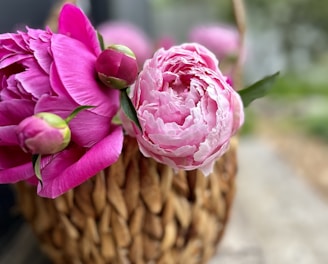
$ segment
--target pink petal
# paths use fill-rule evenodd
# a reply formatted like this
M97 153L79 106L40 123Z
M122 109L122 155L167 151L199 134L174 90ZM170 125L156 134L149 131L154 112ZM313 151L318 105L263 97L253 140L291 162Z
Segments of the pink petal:
M22 164L26 163L31 161L31 155L24 152L22 150L19 146L1 146L0 151L0 170L8 169L12 167L19 166Z
M28 57L32 57L32 54L27 54L26 44L23 39L21 34L14 34L8 33L6 34L0 34L0 68L4 68L13 63L21 60L24 58Z
M56 95L65 97L67 98L71 98L73 102L74 101L72 97L70 96L68 92L63 85L63 84L60 78L55 65L53 63L50 68L50 77L49 75L50 84Z
M233 120L232 135L236 134L238 130L242 125L244 122L244 112L242 100L237 92L233 92L231 95L231 98L233 110Z
M25 118L30 116L33 115L34 106L33 102L29 100L17 99L11 99L13 100L8 100L0 102L0 124L1 126L8 125L13 125L17 124Z
M20 73L16 74L15 78L18 83L19 87L24 90L35 98L39 98L41 95L45 94L49 94L51 91L50 83L49 81L49 77L40 67L36 62L35 60L24 60L24 66L29 69Z
M0 183L14 183L32 177L34 173L31 160L31 155L25 153L17 146L2 146L0 149Z
M75 110L79 105L74 102L68 98L56 96L47 95L43 95L38 101L36 105L35 106L35 113L44 112L50 112L58 115L64 119L65 119L69 116L71 112Z
M24 181L32 185L37 186L39 182L39 181L36 176L34 176L32 177L27 179Z
M72 140L79 145L85 147L90 147L105 137L110 133L111 125L111 117L106 117L98 115L88 110L82 110L74 119L70 121L69 126L71 130L72 134ZM59 97L44 95L38 102L36 106L36 112L51 112L56 114L60 116L65 119L79 106L75 104L62 97Z
M85 147L90 147L107 136L110 132L111 126L111 118L106 117L98 115L88 110L83 110L85 111L80 112L77 117L72 120L69 125L71 129L72 133L72 140L78 144Z
M51 32L43 31L38 33L40 34L35 38L31 38L29 45L30 48L33 52L33 54L35 58L44 72L48 74L49 74L50 66L52 62L52 56L51 58L49 49L50 45ZM33 30L29 28L28 33L29 34L33 35Z
M55 84L54 90L64 88L77 104L97 106L89 111L91 111L104 116L113 116L117 112L119 105L119 92L113 89L107 88L98 81L95 66L96 57L92 53L85 49L84 45L75 40L62 35L53 35L51 50L52 49L54 58L54 62L59 78ZM61 84L57 82L61 80ZM64 93L63 91L59 91L60 93Z
M15 183L24 180L26 180L34 176L33 165L32 167L32 162L28 162L21 165L11 167L11 168L0 170L0 184Z
M18 54L20 53L14 54L10 54L9 52L9 54L2 57L0 57L0 69L3 69L13 64L18 63L19 63L25 59L33 58L33 55L29 54ZM10 72L12 70L10 67L9 72L9 73L17 73L15 72ZM8 71L8 68L7 69Z
M62 9L59 18L59 27L58 32L80 41L81 42L86 45L86 46L93 54L97 56L101 51L97 36L96 31L85 14L78 8L72 4L65 4Z
M116 162L121 152L123 141L123 135L121 127L116 127L114 131L107 137L95 145L81 156L81 148L75 147L68 149L60 154L62 157L57 156L53 161L43 169L43 189L39 183L38 187L38 194L41 196L51 198L55 198L73 188L81 184L98 173L98 172Z
M10 126L0 126L0 146L2 146L7 145L5 146L12 145L18 145L18 142L16 134L16 125L12 125Z

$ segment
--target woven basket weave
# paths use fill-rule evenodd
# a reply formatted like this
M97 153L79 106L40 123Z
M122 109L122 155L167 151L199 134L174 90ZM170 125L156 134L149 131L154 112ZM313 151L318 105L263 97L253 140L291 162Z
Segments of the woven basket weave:
M214 172L208 177L204 177L202 173L196 170L187 172L181 171L175 174L173 170L148 158L143 157L135 140L126 136L122 154L119 160L113 165L73 190L53 200L37 197L35 188L23 183L17 184L18 202L23 214L32 227L40 242L41 247L54 263L96 263L166 263L170 264L177 263L185 264L206 263L213 255L221 238L227 222L234 194L234 183L237 165L236 158L236 143L234 139L228 152L216 162Z

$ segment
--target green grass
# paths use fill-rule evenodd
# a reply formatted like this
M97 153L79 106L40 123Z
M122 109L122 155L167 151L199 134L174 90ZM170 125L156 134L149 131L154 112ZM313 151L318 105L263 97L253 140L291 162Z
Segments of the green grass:
M243 135L248 135L253 133L256 127L257 119L257 117L253 110L250 108L246 108L245 111L245 120L243 125L240 130L240 134Z
M298 121L297 127L301 127L306 132L310 134L320 138L328 142L328 113L323 113L320 115L310 116L306 117L301 120Z
M270 107L273 111L273 116L269 116L266 118L272 118L279 121L277 124L277 129L291 129L296 131L308 133L308 135L314 136L323 139L328 143L328 83L316 83L289 75L278 77L278 78L267 97L269 97ZM252 133L256 130L257 124L262 115L257 111L253 111L252 107L247 107L245 110L245 123L240 132L241 135L246 135ZM276 107L277 111L274 110Z
M285 75L278 78L271 91L269 96L276 97L287 97L296 99L300 97L312 95L318 95L328 97L328 83L316 83L298 78L289 75Z

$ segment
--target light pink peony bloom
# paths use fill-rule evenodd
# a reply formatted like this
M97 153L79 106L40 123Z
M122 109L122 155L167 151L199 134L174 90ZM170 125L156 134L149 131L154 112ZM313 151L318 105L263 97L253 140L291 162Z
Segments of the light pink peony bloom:
M154 54L153 58L147 61L131 91L131 99L135 107L142 128L142 132L131 122L125 118L123 124L129 134L136 136L140 149L145 156L151 157L176 169L192 170L198 168L202 170L206 176L212 171L215 160L225 153L228 148L230 139L237 131L243 123L244 117L242 101L240 97L227 82L218 67L218 62L214 54L203 46L194 43L174 46L167 50L161 49Z
M103 37L104 41L107 46L114 44L120 44L124 45L128 47L133 51L136 56L139 67L141 69L145 60L151 57L153 53L153 45L150 39L142 29L126 21L115 21L111 22L105 22L97 28L99 32Z
M240 42L240 38L238 30L234 27L228 25L216 24L210 24L206 25L199 25L192 28L189 33L188 41L192 42L196 42L203 45L214 53L219 60L225 59L230 57L234 57L238 56L240 47L239 48Z
M90 22L80 9L70 4L66 4L62 9L59 19L59 33L55 34L48 30L39 30L27 28L27 32L19 32L15 34L0 34L0 41L0 183L12 183L24 180L37 183L31 161L31 155L26 153L21 149L15 132L18 124L26 118L40 112L47 112L56 114L63 118L67 118L76 107L88 105L95 107L80 112L69 124L72 136L70 144L62 151L53 155L43 156L41 163L41 170L43 181L43 189L39 183L38 190L38 195L53 198L77 186L117 160L122 148L123 135L120 127L113 126L111 122L119 107L119 92L106 87L98 80L95 65L97 57L101 52L96 33Z

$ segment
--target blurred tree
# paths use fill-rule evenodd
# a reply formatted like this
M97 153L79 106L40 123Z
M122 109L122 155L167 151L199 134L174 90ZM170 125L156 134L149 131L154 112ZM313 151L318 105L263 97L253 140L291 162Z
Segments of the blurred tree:
M310 55L315 59L327 49L328 29L328 1L298 0L291 0L287 1L283 0L268 1L258 0L248 0L247 2L248 8L250 12L256 14L256 19L261 20L263 23L259 21L258 25L262 25L264 27L271 25L278 27L282 30L283 42L286 51L289 55L294 47L301 45L309 51Z

